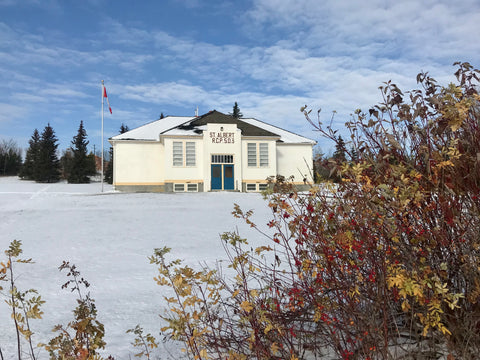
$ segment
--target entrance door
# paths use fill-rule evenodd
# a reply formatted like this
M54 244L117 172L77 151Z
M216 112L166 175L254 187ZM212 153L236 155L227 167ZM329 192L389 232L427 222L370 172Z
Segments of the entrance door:
M229 165L225 164L224 166L223 164L223 171L224 177L223 175L224 183L224 190L234 190L234 165L232 164Z
M211 164L211 190L234 190L234 164Z
M214 190L222 190L222 165L218 164L212 164L211 167L211 189Z

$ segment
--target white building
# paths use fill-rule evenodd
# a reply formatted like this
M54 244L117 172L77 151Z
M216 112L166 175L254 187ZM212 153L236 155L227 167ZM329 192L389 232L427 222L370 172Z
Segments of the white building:
M113 184L115 189L123 191L162 192L236 190L241 191L259 191L267 188L267 177L281 175L287 177L293 176L294 181L301 189L307 183L312 181L312 149L314 141L252 118L237 119L214 110L204 115L196 117L179 117L169 116L108 139L113 147Z

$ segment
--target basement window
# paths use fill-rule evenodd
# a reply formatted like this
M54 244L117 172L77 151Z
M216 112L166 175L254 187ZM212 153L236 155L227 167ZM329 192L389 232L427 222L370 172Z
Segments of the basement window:
M259 191L264 191L268 189L268 184L262 183L264 184L260 184L258 185Z
M246 190L249 191L257 191L257 188L255 183L247 183L246 186Z
M174 184L174 192L184 192L185 190L185 184Z
M187 184L187 192L198 192L198 184L196 183L190 183L192 184Z

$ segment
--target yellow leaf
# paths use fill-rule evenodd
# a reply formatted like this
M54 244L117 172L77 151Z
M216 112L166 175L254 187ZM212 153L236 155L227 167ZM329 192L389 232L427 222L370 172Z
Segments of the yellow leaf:
M241 309L248 313L253 309L253 307L251 303L245 300L246 301L243 301L240 305Z
M199 354L201 358L203 358L207 359L208 357L206 349L202 349L200 352L200 354Z
M274 342L271 346L271 349L270 349L274 356L275 355L277 354L279 349L278 345Z
M174 281L174 285L175 287L179 287L183 282L183 278L180 276L178 276Z

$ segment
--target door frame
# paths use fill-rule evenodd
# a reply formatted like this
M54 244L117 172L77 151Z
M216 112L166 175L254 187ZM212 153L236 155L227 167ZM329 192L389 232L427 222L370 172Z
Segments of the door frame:
M212 191L235 190L235 164L233 155L227 154L217 154L220 156L231 156L232 162L210 162L210 171L211 177L210 182L211 187L210 188ZM220 168L220 177L213 177L213 173L215 168ZM231 168L231 172L232 174L231 178L226 178L226 168ZM216 154L211 154L211 159L213 159L213 155L218 155ZM225 180L228 179L228 182Z

